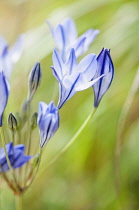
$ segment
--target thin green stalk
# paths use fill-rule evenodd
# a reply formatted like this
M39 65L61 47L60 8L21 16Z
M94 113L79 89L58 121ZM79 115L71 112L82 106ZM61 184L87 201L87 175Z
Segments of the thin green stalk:
M23 208L22 203L22 196L16 196L16 209L19 210L23 210L23 209L22 206Z
M6 145L3 133L2 127L0 127L0 133L2 144L2 145L4 149L5 154L7 163L10 170L13 176L15 183L16 185L16 180L14 172L9 159L6 148ZM17 186L14 187L17 189Z
M121 151L123 143L123 135L126 122L127 116L129 112L134 99L136 93L139 88L139 68L136 74L133 82L129 92L122 109L119 120L117 132L116 144L115 153L115 181L116 191L118 195L119 195L121 191L121 187L120 170L120 159Z
M42 148L40 148L40 156L39 156L39 161L37 166L37 168L30 182L29 182L29 184L26 184L26 185L24 189L26 189L30 187L30 185L31 185L35 178L38 172L39 166L40 166L41 158L42 157ZM32 171L31 171L32 174ZM28 181L28 180L27 181ZM27 182L26 183L27 183Z
M5 140L4 137L2 129L2 127L0 127L0 134L2 142L2 146L3 146L6 157L7 163L10 170L13 171L13 168L12 167L7 153Z
M67 144L63 147L59 153L57 153L57 155L51 160L47 166L48 167L52 165L66 150L71 146L81 133L83 130L87 125L92 118L95 113L97 109L95 108L94 107L84 122L79 129ZM44 173L44 172L46 169L47 168L43 169L40 173L40 174Z

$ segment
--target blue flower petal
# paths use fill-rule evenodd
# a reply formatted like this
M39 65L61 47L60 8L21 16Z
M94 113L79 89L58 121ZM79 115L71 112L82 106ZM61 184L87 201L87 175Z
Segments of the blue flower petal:
M6 78L7 77L5 77L3 72L0 72L0 128L2 125L2 116L4 111L7 104L9 93L9 84Z
M110 86L113 79L114 73L114 66L110 55L110 51L107 49L102 49L102 50L99 55L97 59L98 64L98 68L95 77L96 78L104 73L105 77L101 78L98 82L93 85L94 93L94 106L97 107L98 107L99 103L103 96L107 91Z
M21 144L22 145L19 145L13 146L13 143L11 142L6 145L6 149L11 165L13 169L18 168L25 164L27 162L32 158L32 156L28 156L24 155L24 152L25 146ZM5 172L9 170L9 168L7 162L6 156L4 150L4 148L1 148L0 151L1 152L0 157L0 172Z
M57 130L59 126L59 119L58 108L56 107L55 106L53 102L52 102L48 105L43 102L41 102L39 103L38 118L37 122L38 124L41 140L40 138L40 143L41 149L44 146L55 133Z
M93 79L94 76L96 72L97 68L97 62L96 55L94 54L90 54L86 56L85 56L78 65L77 71L78 71L82 72L88 81L91 81L89 80Z
M56 73L61 80L64 74L65 74L63 66L64 65L59 53L55 48L53 52L53 58L52 56L53 60L53 66L56 72Z
M68 62L65 64L68 70L68 73L71 74L75 72L77 67L76 57L75 54L75 50L73 49L72 48L69 56Z

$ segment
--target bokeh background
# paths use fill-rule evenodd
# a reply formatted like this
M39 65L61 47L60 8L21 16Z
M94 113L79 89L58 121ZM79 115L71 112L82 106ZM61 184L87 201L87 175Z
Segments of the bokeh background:
M41 62L43 76L40 87L33 101L34 110L37 110L38 102L42 100L48 103L53 99L57 104L58 96L58 86L57 82L53 76L50 67L52 64L52 50L55 45L47 26L44 20L49 19L52 24L55 25L65 18L70 17L74 19L78 30L79 35L91 28L99 29L101 32L89 49L88 53L94 53L98 54L103 47L110 48L115 68L115 75L113 83L111 87L101 102L99 107L95 115L92 120L81 134L76 141L54 164L47 168L50 161L71 138L89 114L93 106L93 92L91 88L82 92L77 93L73 98L68 101L60 111L61 121L61 125L58 131L48 144L45 149L41 166L38 174L33 184L25 194L23 200L24 209L35 210L119 210L139 210L139 95L139 81L136 85L133 96L131 89L137 75L139 59L139 5L138 0L50 0L0 0L0 34L4 36L8 41L12 45L20 34L25 34L24 46L24 50L21 58L15 66L11 81L11 92L8 106L6 109L6 114L19 110L27 91L27 79L29 71L36 61ZM115 175L114 158L117 135L117 131L120 127L119 120L121 113L125 113L125 122L122 137L122 149L120 159L121 189L120 193L116 194L115 181ZM9 190L4 182L0 179L0 210L15 210L15 202L13 193ZM34 142L39 140L34 138Z

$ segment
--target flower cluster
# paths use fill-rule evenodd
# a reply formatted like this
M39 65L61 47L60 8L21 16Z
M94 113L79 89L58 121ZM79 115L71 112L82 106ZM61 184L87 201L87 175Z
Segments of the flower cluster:
M57 25L54 30L49 22L48 24L53 37L57 45L58 50L54 48L52 57L53 65L51 66L54 76L59 84L59 99L58 104L56 107L53 101L48 104L44 102L39 102L38 112L32 113L32 100L39 86L42 77L42 73L40 63L36 62L29 75L28 84L28 94L22 106L21 113L17 113L14 115L10 112L8 119L8 123L9 131L5 130L3 123L3 114L7 104L10 89L8 80L12 68L12 64L18 60L21 54L22 37L21 36L12 49L8 50L7 45L3 38L0 38L0 65L2 69L0 69L0 136L2 147L0 150L0 173L4 174L4 178L15 193L20 194L28 188L34 179L34 177L39 166L43 147L51 139L58 129L60 120L59 113L59 109L63 107L63 105L79 91L81 91L91 87L94 91L94 107L97 108L103 96L107 91L112 81L114 73L114 66L110 54L110 50L103 48L99 55L92 53L86 56L79 62L77 62L77 58L88 50L89 47L99 32L98 30L90 29L79 37L77 37L77 31L74 23L72 19L65 19L62 23ZM40 139L39 143L40 145L39 149L32 146L32 137L37 127L39 128ZM16 176L15 169L20 171L18 173L21 177L24 173L24 179L20 183L20 179ZM10 131L10 141L7 145L3 132L8 134L6 138L9 138L9 133ZM7 173L7 171L10 171L13 177Z

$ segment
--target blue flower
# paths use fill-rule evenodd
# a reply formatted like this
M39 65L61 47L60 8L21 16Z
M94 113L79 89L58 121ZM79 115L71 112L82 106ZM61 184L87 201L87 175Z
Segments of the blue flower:
M0 71L3 70L4 70L5 75L9 80L13 67L14 63L16 63L19 59L21 55L23 46L23 35L21 35L12 47L9 49L8 43L6 41L1 35L0 38Z
M55 133L57 130L59 126L59 117L58 108L56 107L55 106L53 102L51 102L48 106L46 103L42 102L39 103L38 117L37 121L39 128L41 138L40 143L41 149Z
M77 57L78 57L87 51L90 45L95 39L99 32L99 30L90 29L88 30L79 37L77 36L77 32L76 27L72 19L66 18L62 23L57 25L55 29L52 28L51 24L47 21L49 28L55 41L60 53L61 57L64 62L66 62L69 56L70 52L71 49L74 48L76 56Z
M99 77L100 75L105 74L106 76L101 78L98 82L93 85L94 93L94 106L97 107L98 107L99 103L103 96L107 91L110 86L113 79L114 73L114 67L110 54L110 50L106 49L103 48L99 55L98 55L97 59L97 63L98 67L97 71L95 75L95 78Z
M96 55L94 54L90 54L85 57L81 60L79 64L78 65L76 61L75 50L73 49L71 50L70 55L68 61L64 63L58 51L55 49L53 53L53 68L52 66L53 73L55 77L58 81L59 83L60 95L58 105L59 110L64 104L67 101L78 91L81 91L86 89L90 87L95 83L102 77L105 75L98 75L100 76L94 79L95 73L96 75L97 66L97 62Z
M7 104L9 93L9 84L3 72L0 72L0 128L2 125L2 116L4 111Z
M6 149L11 165L13 169L18 168L19 168L26 163L32 158L32 156L28 156L24 155L25 147L25 146L21 144L14 146L12 142L11 142L6 145ZM0 151L0 173L5 172L9 170L8 164L7 162L5 153L4 148L1 148Z

